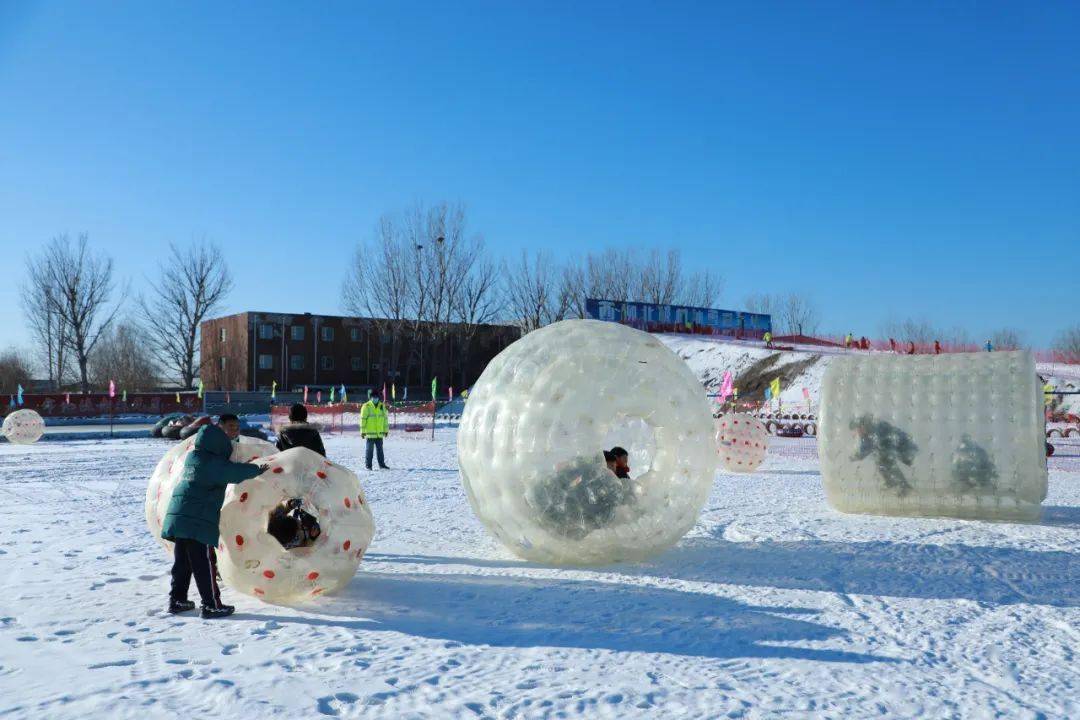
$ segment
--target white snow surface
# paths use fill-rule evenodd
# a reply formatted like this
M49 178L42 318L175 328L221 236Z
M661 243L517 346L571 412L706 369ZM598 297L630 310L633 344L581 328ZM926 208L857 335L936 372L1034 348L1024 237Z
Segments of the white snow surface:
M359 473L379 529L358 574L343 592L301 610L264 604L225 588L225 601L237 604L237 615L218 621L164 614L170 561L147 531L141 510L146 483L168 442L118 439L0 447L0 718L248 718L336 716L383 718L685 717L804 718L809 717L1080 718L1080 547L1080 440L1062 441L1050 463L1050 494L1038 525L841 515L825 506L813 439L774 439L762 471L749 476L719 473L699 523L677 546L650 562L593 569L555 569L518 561L488 535L470 511L456 470L454 430L439 430L436 441L391 437L386 444L391 471L365 473L357 436L326 437L329 455Z

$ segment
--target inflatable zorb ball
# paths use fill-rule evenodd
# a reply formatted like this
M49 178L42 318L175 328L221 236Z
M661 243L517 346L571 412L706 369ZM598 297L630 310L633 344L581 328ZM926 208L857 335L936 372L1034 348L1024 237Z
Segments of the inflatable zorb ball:
M589 320L567 320L531 332L495 356L470 392L458 431L458 456L463 484L475 513L492 534L516 554L529 560L555 564L597 564L647 558L673 545L693 526L711 488L717 460L711 414L703 388L683 360L650 335L619 324ZM622 445L630 453L631 479L619 479L605 465L602 450Z
M764 460L768 449L768 433L764 425L757 419L747 414L739 413L730 413L724 415L716 421L716 441L721 460L725 469L731 472L752 472L758 468Z
M357 477L353 472L306 448L297 447L257 460L270 465L270 469L258 478L230 486L222 509L218 567L223 580L232 588L272 603L285 604L301 603L344 586L352 579L374 534L373 517ZM312 545L288 549L267 530L270 516L282 502L299 498L303 510L318 521L321 533Z
M185 459L192 450L196 439L192 436L171 447L157 464L148 484L144 507L147 526L153 536L171 556L173 551L173 543L162 539L161 534L164 516L166 512L174 489L181 479ZM233 451L230 459L235 462L250 462L277 452L276 445L258 439L241 436L238 442L233 443Z
M1037 520L1047 489L1043 408L1043 398L1032 355L1027 352L978 353L916 356L887 355L837 358L829 365L822 387L819 441L819 453L826 496L831 505L842 512L1016 520Z
M7 437L8 441L15 444L34 444L44 433L45 425L43 419L36 411L29 409L21 409L7 415L4 420L0 433Z

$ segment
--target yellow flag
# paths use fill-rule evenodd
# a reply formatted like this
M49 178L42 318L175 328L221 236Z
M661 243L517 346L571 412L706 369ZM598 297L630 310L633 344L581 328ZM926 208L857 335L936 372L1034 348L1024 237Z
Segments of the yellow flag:
M770 384L771 395L775 398L779 398L780 394L780 378L775 378Z
M176 392L176 402L179 404L181 401L179 392Z
M1044 393L1044 397L1045 405L1049 406L1053 404L1053 398L1052 393L1055 387L1049 383L1048 383L1043 386Z

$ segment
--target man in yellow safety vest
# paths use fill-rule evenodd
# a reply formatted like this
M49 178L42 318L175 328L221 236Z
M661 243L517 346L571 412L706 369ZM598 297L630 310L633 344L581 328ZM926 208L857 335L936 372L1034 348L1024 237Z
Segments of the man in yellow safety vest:
M381 469L389 469L385 462L383 446L383 439L387 436L389 429L388 417L386 408L378 395L374 395L361 407L360 422L361 436L366 440L366 450L365 463L368 470L372 469L373 454L377 453L378 464Z

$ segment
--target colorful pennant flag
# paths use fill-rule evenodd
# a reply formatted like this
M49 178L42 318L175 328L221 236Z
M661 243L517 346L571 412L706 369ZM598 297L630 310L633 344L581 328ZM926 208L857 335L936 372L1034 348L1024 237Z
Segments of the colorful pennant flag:
M202 378L199 379L197 397L201 399L204 397L204 384Z
M436 399L437 387L437 378L433 378L431 382L431 397L433 401Z
M20 383L17 387L17 404L21 407L24 403L23 395L24 393L24 388Z
M108 395L110 398L114 398L116 394L115 387L115 382L110 379L108 389Z
M316 402L321 405L321 390L317 390L316 395Z
M720 401L721 403L725 401L727 397L731 395L734 389L733 382L733 374L729 371L725 371L723 375L721 386L719 391Z
M332 386L330 391L330 395L329 399L330 403L334 403L336 399L336 387Z
M452 403L454 394L453 387L453 386L449 386L449 399Z
M392 383L391 386L391 399L396 401L396 383Z
M180 393L177 391L175 396L176 400L176 403L179 404L181 403Z
M384 381L382 388L382 401L385 405L387 401L387 386L385 382Z
M341 394L340 392L341 402L343 403L347 402L347 393L346 388L343 383L341 386Z
M772 391L772 396L779 399L781 392L780 383L780 379L777 377L771 382L770 387Z
M126 403L127 401L127 393L125 388L122 392L122 402Z
M69 404L71 403L70 398L70 392L67 392L65 396L65 404Z
M276 390L277 384L276 380L272 381L271 399L272 401L276 399Z
M306 404L308 403L308 386L304 385L303 398L303 403Z
M772 395L772 391L771 386L765 388L764 395L765 401L767 402L771 401Z
M407 384L403 389L403 401L407 401L407 396L408 388Z

